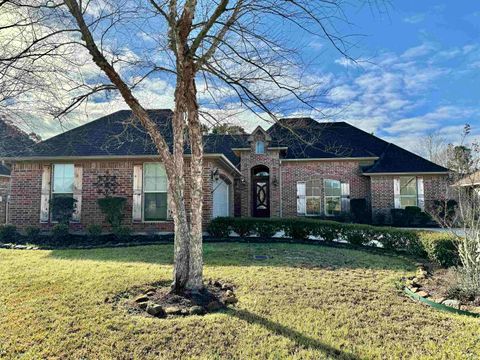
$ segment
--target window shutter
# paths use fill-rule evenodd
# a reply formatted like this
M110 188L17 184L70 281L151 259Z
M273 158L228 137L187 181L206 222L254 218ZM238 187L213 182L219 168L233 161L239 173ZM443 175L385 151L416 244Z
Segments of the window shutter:
M297 182L297 214L301 215L305 215L306 211L306 183L304 182Z
M143 165L134 165L133 170L134 174L133 175L133 191L132 214L132 222L142 222L142 198L143 176Z
M399 208L401 208L400 195L400 178L394 178L394 207L398 209Z
M73 197L76 201L75 206L75 210L72 216L72 221L76 222L80 222L81 220L82 197L82 187L83 173L83 169L81 165L76 165L74 168L74 180L73 193Z
M341 183L341 211L344 212L349 212L350 210L350 188L349 183Z
M424 184L423 177L417 177L417 193L418 203L418 207L424 210L425 206L424 189Z
M41 195L40 222L45 223L49 221L49 206L51 187L51 165L44 165L42 174Z

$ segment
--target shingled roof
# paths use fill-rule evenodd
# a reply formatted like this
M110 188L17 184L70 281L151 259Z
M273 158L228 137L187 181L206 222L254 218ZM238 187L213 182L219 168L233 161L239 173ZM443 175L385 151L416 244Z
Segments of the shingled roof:
M266 131L273 138L269 146L286 148L282 153L282 158L288 160L311 159L355 158L376 160L372 166L363 169L365 174L417 172L429 173L436 172L447 172L448 170L397 146L344 122L318 122L310 118L290 118L281 120ZM20 156L31 158L54 157L80 157L137 156L157 155L156 150L148 135L129 110L122 110L103 117L34 145L31 151ZM204 136L204 149L206 154L222 154L235 165L239 165L239 159L232 149L249 149L248 135L224 135L210 134ZM171 124L172 110L148 110L150 116L154 121L171 148L173 142ZM185 147L185 153L190 153L189 147Z
M0 117L0 158L5 157L13 157L18 155L23 154L28 151L35 143L27 134L16 126L10 121L4 117ZM10 168L0 163L0 176L10 176Z
M130 110L121 110L95 120L34 145L31 150L19 155L18 157L39 158L46 157L99 157L122 156L153 156L159 154L149 136ZM209 134L204 137L204 148L206 154L223 154L235 165L240 161L230 148L236 144L244 144L244 135L219 135ZM173 140L171 123L172 111L168 109L161 109L157 110L148 110L149 117L156 123L159 130L166 140L167 144L172 148ZM185 153L191 153L187 145Z

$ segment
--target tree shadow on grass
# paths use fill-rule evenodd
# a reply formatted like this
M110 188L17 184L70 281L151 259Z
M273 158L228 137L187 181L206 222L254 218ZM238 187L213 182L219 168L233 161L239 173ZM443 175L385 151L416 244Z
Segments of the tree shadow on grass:
M231 309L226 312L227 315L232 316L248 323L259 325L271 332L275 334L289 339L299 346L314 350L322 351L326 355L336 359L351 360L356 360L361 358L331 346L311 337L305 335L298 331L294 330L256 314L245 310L235 309Z
M376 254L368 251L327 247L315 245L277 243L257 244L235 243L216 243L214 244L204 244L204 265L209 266L247 266L270 267L293 267L310 269L325 268L332 270L341 268L352 269L369 269L403 271L411 271L415 269L412 264L396 256ZM173 265L173 244L158 245L128 247L67 250L52 250L48 257L66 260L88 260L104 262L145 263L163 265ZM267 259L261 260L255 259L253 255L266 255Z

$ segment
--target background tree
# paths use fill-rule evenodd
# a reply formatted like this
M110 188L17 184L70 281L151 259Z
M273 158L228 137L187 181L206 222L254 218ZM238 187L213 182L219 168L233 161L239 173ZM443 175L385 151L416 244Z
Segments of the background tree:
M246 133L245 129L241 126L229 123L222 123L224 124L219 124L212 127L211 132L213 134L218 134L237 135L245 135Z
M207 111L200 110L197 89L198 82L220 110L233 100L255 113L276 120L276 115L288 108L315 110L325 92L319 79L305 74L305 65L297 52L298 32L320 37L345 56L353 44L335 30L339 20L348 23L343 11L346 3L340 0L215 0L167 0L5 0L0 3L2 24L0 28L0 73L10 85L22 85L20 93L31 91L30 84L53 85L41 94L44 102L48 93L59 102L56 115L66 115L91 98L103 92L118 92L152 140L165 167L169 182L170 206L175 226L174 275L173 290L177 292L202 289L202 245L203 153L201 116L208 117ZM161 78L175 86L172 123L173 145L171 149L135 92L144 83ZM184 149L187 144L191 151L189 166L184 163ZM187 176L190 180L189 188L190 202L188 206L185 201ZM79 71L86 66L93 75L86 79ZM63 89L58 84L59 77L71 79ZM70 101L65 105L65 92Z

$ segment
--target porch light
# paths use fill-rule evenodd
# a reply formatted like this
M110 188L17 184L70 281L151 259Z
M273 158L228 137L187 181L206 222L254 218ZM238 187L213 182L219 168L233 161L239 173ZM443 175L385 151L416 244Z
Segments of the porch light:
M220 169L216 168L212 170L211 176L212 180L217 181L218 181L220 177L219 170Z
M272 180L272 185L276 187L278 184L277 176L275 174Z

